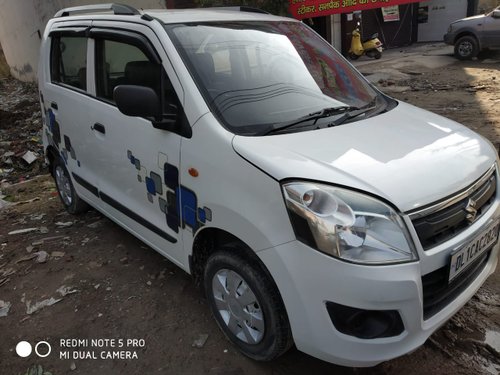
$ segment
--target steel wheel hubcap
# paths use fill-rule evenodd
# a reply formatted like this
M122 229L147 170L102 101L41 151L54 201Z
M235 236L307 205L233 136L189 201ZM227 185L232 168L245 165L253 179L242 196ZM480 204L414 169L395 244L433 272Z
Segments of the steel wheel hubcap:
M72 196L71 183L68 177L61 166L57 166L55 170L55 178L59 193L65 205L70 206L72 202Z
M459 53L463 56L467 56L471 54L473 49L472 43L468 42L462 42L459 47Z
M214 276L212 280L212 291L217 311L228 328L237 338L246 343L251 344L256 344L260 342L264 336L265 324L261 306L254 293L242 277L237 273L231 270L225 269L220 269Z

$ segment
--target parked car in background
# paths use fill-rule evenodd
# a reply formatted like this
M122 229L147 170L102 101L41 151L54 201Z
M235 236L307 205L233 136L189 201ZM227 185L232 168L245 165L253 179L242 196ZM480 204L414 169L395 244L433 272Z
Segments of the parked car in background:
M498 7L489 13L461 19L451 23L446 34L444 36L444 42L455 46L454 52L456 57L461 60L471 59L476 56L480 51L491 48L500 48L500 7Z

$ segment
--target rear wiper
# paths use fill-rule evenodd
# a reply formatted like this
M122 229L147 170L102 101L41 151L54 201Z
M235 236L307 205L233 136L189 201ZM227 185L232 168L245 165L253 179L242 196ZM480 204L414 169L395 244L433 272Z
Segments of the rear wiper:
M342 114L346 114L352 111L356 111L361 108L350 106L340 106L336 107L325 108L320 111L314 112L307 115L291 121L280 123L279 122L279 126L267 129L259 135L263 136L279 132L303 123L305 122L314 120L315 121L307 126L314 126L318 119L329 117L335 115Z

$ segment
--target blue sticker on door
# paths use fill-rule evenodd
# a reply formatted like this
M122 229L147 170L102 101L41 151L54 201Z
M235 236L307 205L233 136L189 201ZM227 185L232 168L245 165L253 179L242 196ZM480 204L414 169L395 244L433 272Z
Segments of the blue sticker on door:
M179 177L179 171L177 167L167 162L163 163L163 179L159 174L152 171L148 172L141 161L129 149L126 156L137 172L137 182L145 184L145 191L148 201L154 204L154 198L157 197L158 206L159 210L165 214L166 220L168 227L178 233L179 228L191 228L193 234L208 221L212 221L212 211L207 207L198 207L198 200L194 191L180 184Z

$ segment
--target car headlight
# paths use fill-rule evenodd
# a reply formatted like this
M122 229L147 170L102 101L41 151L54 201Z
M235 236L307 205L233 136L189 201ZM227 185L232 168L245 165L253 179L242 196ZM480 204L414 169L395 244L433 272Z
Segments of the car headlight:
M413 244L403 220L397 212L385 203L366 195L348 190L318 183L306 182L290 182L282 185L283 192L286 204L297 239L318 250L329 255L351 262L363 264L388 264L414 261L418 259Z

